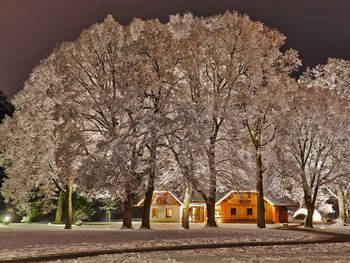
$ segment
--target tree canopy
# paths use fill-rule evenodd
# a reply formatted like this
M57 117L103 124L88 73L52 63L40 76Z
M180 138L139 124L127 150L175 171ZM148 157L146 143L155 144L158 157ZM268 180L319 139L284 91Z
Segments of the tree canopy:
M51 211L64 191L66 203L66 229L72 225L72 195L74 191L88 198L100 198L109 203L122 199L124 210L123 228L132 228L131 211L136 199L144 196L142 228L150 228L149 216L154 190L159 187L187 193L188 199L192 190L201 195L207 207L207 225L215 228L215 205L217 193L230 189L256 189L258 196L258 227L265 227L264 196L267 192L275 194L287 193L286 189L276 189L277 182L289 180L303 193L305 204L312 219L319 188L338 178L347 176L349 113L349 65L347 61L331 59L328 64L308 71L297 81L290 76L301 64L296 50L282 50L286 37L277 31L234 11L204 19L189 14L171 16L169 23L164 24L155 19L147 20L134 19L128 26L122 26L109 15L102 23L93 25L72 42L63 43L34 69L24 88L13 100L17 112L1 126L1 132L8 131L1 140L4 150L2 158L8 175L1 192L22 214L28 212L30 195L35 190L45 212ZM6 104L8 115L12 114L10 104Z

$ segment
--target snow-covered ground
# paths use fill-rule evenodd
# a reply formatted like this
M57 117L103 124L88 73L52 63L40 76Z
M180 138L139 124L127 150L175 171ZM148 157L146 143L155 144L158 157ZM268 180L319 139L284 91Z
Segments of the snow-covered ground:
M236 263L324 263L329 262L346 263L350 262L350 243L342 243L340 244L324 244L302 245L277 246L261 247L226 248L218 249L194 250L167 252L156 252L140 254L103 255L95 257L83 258L72 260L61 260L55 262L73 263L77 262L96 263L104 262L105 263L115 262L132 263L181 263L213 263L217 262Z
M145 248L161 246L174 246L190 244L205 244L235 242L266 241L309 240L329 238L329 236L316 232L284 230L275 229L276 225L271 225L266 229L258 229L252 224L225 224L216 229L203 228L203 225L197 224L191 225L192 230L182 230L180 224L152 224L153 230L119 230L121 224L103 225L92 225L80 227L75 227L71 230L63 230L63 226L31 224L33 225L15 225L0 227L0 259L22 256L40 256L61 253L107 250L138 248ZM296 257L300 251L306 255L318 255L309 251L314 247L316 252L329 251L333 253L338 246L340 251L350 251L350 245L346 244L305 245L301 246L252 247L223 249L216 249L170 252L162 252L139 254L120 254L100 256L93 258L84 258L80 260L72 260L67 262L95 262L103 261L108 262L161 262L170 258L170 262L195 262L197 257L201 258L198 262L213 262L212 254L219 260L230 260L228 262L250 262L248 261L230 261L233 257L243 257L252 254L252 258L261 257L269 257L271 253L276 256L289 258L288 253L292 253L289 257ZM194 254L193 258L189 257Z

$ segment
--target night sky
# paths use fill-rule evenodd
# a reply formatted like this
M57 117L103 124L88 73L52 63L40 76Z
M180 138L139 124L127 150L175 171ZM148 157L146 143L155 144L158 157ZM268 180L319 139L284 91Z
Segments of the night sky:
M116 20L123 24L128 24L133 17L139 17L144 19L157 17L166 22L170 14L181 13L188 11L200 16L206 16L224 12L226 10L235 10L248 14L253 20L260 20L270 26L275 27L287 36L287 47L298 50L305 66L312 66L326 62L328 57L334 57L350 59L350 0L0 0L0 87L11 97L20 89L33 68L40 60L48 55L60 42L77 38L80 32L93 23L102 21L107 14L112 14Z

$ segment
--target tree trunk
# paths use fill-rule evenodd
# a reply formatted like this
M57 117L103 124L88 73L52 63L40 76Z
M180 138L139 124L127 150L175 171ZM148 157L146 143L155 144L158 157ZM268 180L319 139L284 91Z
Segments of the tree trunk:
M206 227L218 227L216 223L215 216L215 198L214 200L211 196L210 198L209 196L208 201L206 204L207 208L207 222L205 226Z
M305 225L305 227L309 228L313 228L313 217L314 209L315 209L313 205L311 204L306 204L307 211L307 215Z
M339 187L338 187L337 191L338 201L339 211L339 215L338 222L342 224L348 223L347 222L346 205L346 199L344 191Z
M307 211L307 215L305 223L305 227L309 228L313 228L313 215L315 207L312 201L312 198L310 193L308 192L311 190L307 189L305 190L304 191L304 201Z
M145 194L143 211L142 220L142 222L140 228L143 229L150 229L150 212L152 200L153 192L154 192L154 188L148 188Z
M142 222L140 228L143 229L150 229L150 213L155 182L156 172L156 151L157 145L156 134L152 133L151 143L150 148L149 171L149 175L146 193L145 194L143 212L142 218Z
M66 215L65 225L65 229L71 229L72 227L72 184L71 179L69 179L66 188L66 198L65 196L66 204L66 211L65 215Z
M210 143L208 152L209 168L209 194L208 199L206 203L207 207L207 220L206 227L217 227L217 225L215 219L215 213L216 191L216 184L217 184L216 180L215 153L215 142L216 138L217 137L213 136L210 139Z
M192 187L190 183L188 181L187 184L185 191L184 204L184 208L182 220L182 227L186 229L189 229L189 217L190 205L192 197Z
M106 223L110 224L111 222L111 209L110 208L106 208Z
M53 223L57 224L61 224L62 219L63 205L64 199L64 195L63 191L61 191L58 196L57 207L55 217L55 222Z
M129 174L128 173L129 178L127 180L125 184L125 196L123 204L123 223L121 227L121 229L132 229L132 211L134 199L134 194L133 189L138 188L141 183L140 178L136 171L136 169L138 161L138 151L136 143L133 143L132 154L131 164ZM133 126L133 131L134 135L136 132L136 128L134 124Z
M319 176L315 183L314 189L312 193L313 194L308 194L312 191L308 190L311 188L304 188L307 190L305 195L304 196L305 205L307 209L307 216L305 224L305 227L309 228L313 228L313 215L314 213L316 200L319 188Z
M256 181L257 201L257 227L260 228L266 228L265 217L264 194L263 185L263 172L262 161L261 152L259 148L256 153L255 160L256 158Z
M121 227L121 229L132 229L132 196L129 190L127 194L126 192L126 196L124 201L123 214L123 223Z

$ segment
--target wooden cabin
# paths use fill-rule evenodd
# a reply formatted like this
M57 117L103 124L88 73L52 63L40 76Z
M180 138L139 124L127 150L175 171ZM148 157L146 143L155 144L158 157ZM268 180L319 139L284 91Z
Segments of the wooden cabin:
M150 222L157 223L180 223L181 221L182 209L183 205L181 201L173 194L169 191L154 191L152 199L152 202L150 214ZM143 198L136 206L143 206L144 200Z
M257 221L257 191L231 191L222 198L216 203L216 207L220 215L220 219L221 223L237 223L241 222L243 223L250 222L252 223ZM265 217L266 223L288 223L288 215L287 210L293 207L299 207L299 204L294 202L287 197L281 198L264 197L265 209Z
M257 219L257 191L231 191L225 194L222 193L217 195L217 200L215 208L215 215L217 223L256 223ZM150 222L157 223L181 223L184 206L180 200L170 191L154 191L152 201L150 216ZM299 208L299 204L286 197L280 198L275 198L269 196L264 197L265 209L265 217L266 223L288 223L288 210L291 209ZM207 216L206 205L203 199L196 194L192 199L189 214L191 223L205 223ZM143 199L135 206L143 206L144 199Z

